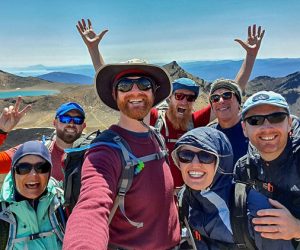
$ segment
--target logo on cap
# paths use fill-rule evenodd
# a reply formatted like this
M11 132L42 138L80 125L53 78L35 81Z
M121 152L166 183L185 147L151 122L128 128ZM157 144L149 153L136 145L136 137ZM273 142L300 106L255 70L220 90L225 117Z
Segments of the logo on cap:
M266 94L258 94L257 96L253 97L252 101L254 102L262 100L266 100L270 98L270 96Z

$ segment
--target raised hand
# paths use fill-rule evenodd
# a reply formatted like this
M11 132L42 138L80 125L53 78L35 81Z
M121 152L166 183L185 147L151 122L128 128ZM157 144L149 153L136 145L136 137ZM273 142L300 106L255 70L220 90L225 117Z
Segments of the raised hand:
M264 209L257 212L258 217L253 219L252 221L255 225L254 229L258 232L260 232L262 237L272 239L277 239L290 240L294 238L300 238L300 221L293 216L288 210L287 208L277 201L270 199L269 200L274 209Z
M255 24L251 27L252 26L248 26L248 37L246 41L242 41L241 39L235 39L235 41L239 43L247 52L247 54L253 55L256 56L260 48L261 43L264 36L265 30L262 30L261 26L258 26L258 29L256 29L256 24Z
M98 34L95 33L92 26L90 19L87 19L87 25L84 19L80 20L82 21L78 21L77 26L76 24L77 29L81 36L88 49L93 49L98 48L98 46L103 37L108 30L104 30Z
M31 105L29 105L25 106L20 112L19 110L22 99L20 96L19 96L16 101L16 102L14 106L12 105L3 109L3 111L0 116L0 129L5 132L9 132L18 124L21 119L26 113L28 111L31 109Z

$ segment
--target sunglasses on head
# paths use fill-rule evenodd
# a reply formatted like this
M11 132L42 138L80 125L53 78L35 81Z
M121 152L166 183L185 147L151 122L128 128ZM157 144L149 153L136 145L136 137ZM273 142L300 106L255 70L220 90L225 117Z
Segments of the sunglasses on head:
M223 100L230 100L232 97L234 93L230 91L226 92L225 92L221 94L214 94L210 96L210 99L211 103L216 103L220 101L221 97L222 97Z
M35 172L39 174L48 173L50 172L51 166L49 162L41 162L34 164L29 163L25 162L23 162L14 166L15 172L20 175L22 175L29 174L32 170L34 167Z
M58 117L58 118L61 123L68 124L72 122L72 120L74 124L79 125L83 124L84 120L84 118L82 117L74 117L67 115L61 115L59 116Z
M266 118L270 124L275 124L283 122L286 117L290 115L289 114L285 112L277 112L266 115L254 115L243 119L247 122L247 123L253 126L262 125L264 122Z
M202 150L198 152L196 152L189 150L182 150L177 152L177 156L180 162L183 163L191 163L196 155L197 155L199 162L199 163L210 164L216 161L216 155L210 153Z
M189 95L181 93L174 93L175 98L176 100L180 100L180 101L184 99L185 97L187 101L190 102L194 102L196 100L197 96L195 95Z
M146 77L143 76L136 79L131 79L127 77L123 77L118 80L115 85L117 90L123 92L127 92L131 90L132 90L134 83L138 88L139 90L144 91L151 89L155 90L156 89L155 85L156 86L153 80L147 77Z

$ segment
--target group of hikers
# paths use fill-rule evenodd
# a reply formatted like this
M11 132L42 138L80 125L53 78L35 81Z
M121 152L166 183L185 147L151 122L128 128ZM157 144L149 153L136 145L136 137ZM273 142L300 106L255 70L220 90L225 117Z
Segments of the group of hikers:
M0 173L8 173L4 181L0 195L0 213L1 249L188 249L299 249L300 231L300 137L299 119L291 114L289 105L281 94L270 91L260 91L251 96L243 103L243 95L265 32L255 25L248 27L248 41L237 40L246 51L246 57L235 80L218 79L210 85L209 105L194 112L194 104L201 90L197 83L187 77L172 80L164 68L136 59L116 64L105 64L98 46L106 31L96 34L90 21L80 20L77 28L89 50L96 73L95 78L96 93L105 105L119 112L119 121L105 130L88 136L81 134L87 125L85 112L80 104L73 102L63 103L56 111L54 118L55 136L41 141L30 141L0 153ZM22 100L20 96L14 105L4 109L0 117L0 142L4 142L7 135L30 109L29 105L20 110ZM69 168L78 176L70 182ZM80 159L70 160L71 153L80 154ZM70 197L65 195L72 193L75 198L70 203ZM74 195L75 189L80 189L80 194Z

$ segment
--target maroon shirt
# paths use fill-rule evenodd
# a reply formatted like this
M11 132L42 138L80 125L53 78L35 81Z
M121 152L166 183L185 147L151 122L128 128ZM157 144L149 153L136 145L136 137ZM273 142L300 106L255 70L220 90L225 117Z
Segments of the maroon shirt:
M53 167L52 169L51 176L55 178L55 179L59 181L63 181L64 179L63 159L65 154L63 149L59 148L56 143L56 141L53 141L49 147L49 150L51 154L51 159Z
M165 138L166 144L167 149L168 147L169 153L169 158L170 166L172 174L174 181L174 187L180 187L184 184L180 170L177 167L173 161L171 154L173 150L175 145L175 141L173 140L176 140L182 136L187 131L179 130L174 129L173 125L172 124L167 117L168 116L165 116L166 122L167 128L168 126L169 135L167 138L165 129L164 125L161 131L162 136ZM204 108L193 113L192 116L194 128L198 127L205 126L209 123L210 119L211 108L210 105L209 105ZM150 125L154 126L158 117L158 111L155 107L151 110L150 117ZM170 142L169 139L173 139Z
M177 245L180 240L180 231L176 206L174 201L173 190L173 181L169 167L164 159L150 161L145 163L145 167L139 174L134 177L132 185L125 197L125 211L128 218L136 222L144 222L143 228L136 228L130 224L118 209L110 225L108 225L108 217L114 201L117 191L118 180L120 179L122 165L119 150L105 146L101 146L90 150L87 154L83 165L82 174L82 185L79 200L68 221L64 242L64 249L106 249L108 242L119 246L126 249L168 249ZM156 140L151 135L143 136L138 133L134 133L113 125L110 129L116 132L125 139L131 148L134 155L137 157L148 155L158 151L159 146Z

